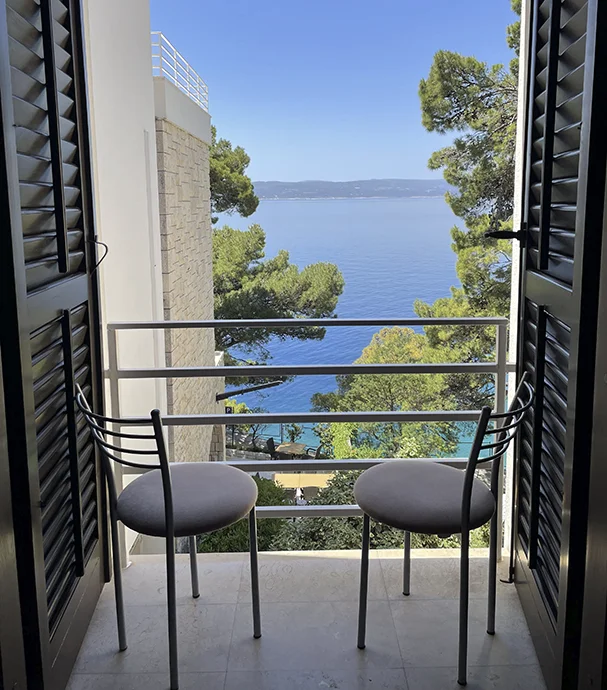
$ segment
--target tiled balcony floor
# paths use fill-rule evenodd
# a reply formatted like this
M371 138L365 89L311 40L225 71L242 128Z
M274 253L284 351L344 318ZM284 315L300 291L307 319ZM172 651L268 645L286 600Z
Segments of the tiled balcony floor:
M458 552L449 550L413 550L411 597L402 596L402 551L371 551L367 644L364 652L356 648L357 604L360 558L359 551L260 553L260 581L262 608L262 639L252 638L248 554L199 555L200 599L191 599L188 556L178 556L178 612L180 687L185 690L447 690L459 688L456 681L458 605ZM168 655L163 556L137 556L124 574L128 651L118 653L112 585L106 586L88 632L70 682L69 690L158 690L168 688ZM486 598L486 551L476 551L471 562L469 690L545 690L545 686L514 586L499 583L496 636L485 634Z

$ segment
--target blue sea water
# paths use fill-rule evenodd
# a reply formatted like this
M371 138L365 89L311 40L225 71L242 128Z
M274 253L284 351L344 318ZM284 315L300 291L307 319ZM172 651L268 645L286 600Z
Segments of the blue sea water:
M432 301L449 294L451 286L458 284L449 231L457 220L443 198L419 199L283 200L261 201L256 213L248 219L224 216L219 221L243 229L253 223L261 224L267 235L267 256L273 256L280 249L288 249L292 262L300 266L319 261L333 262L338 265L345 279L345 287L337 306L337 315L345 318L414 317L414 300ZM269 346L273 362L279 364L309 364L352 363L360 354L378 328L349 328L331 327L322 341L274 341ZM274 412L309 411L312 393L332 391L335 387L335 377L304 376L261 393L248 394L240 398L250 406L260 406ZM316 437L307 433L304 440L311 443Z

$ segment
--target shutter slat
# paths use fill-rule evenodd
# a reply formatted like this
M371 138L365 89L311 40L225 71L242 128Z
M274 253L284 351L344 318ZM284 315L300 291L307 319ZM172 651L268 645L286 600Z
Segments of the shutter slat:
M41 257L46 258L56 255L57 251L57 242L55 233L48 233L29 237L25 239L24 246L25 259L26 263L37 260ZM81 244L83 234L81 230L73 230L68 232L68 247L71 252L75 251Z
M39 209L24 209L22 213L22 223L24 235L30 235L56 229L55 217L52 209L37 208ZM75 208L73 209L67 209L67 227L72 230L78 226L81 215L80 209Z
M47 111L34 104L16 97L13 100L13 108L15 124L16 127L22 127L37 133L43 134L48 137L49 132Z
M566 74L582 65L584 61L586 48L586 34L578 38L574 41L566 40L563 43L563 49L559 56L559 61L558 80L562 79Z
M7 3L6 11L8 34L23 45L42 57L41 25L39 7L36 15L32 15L29 21Z
M45 76L44 63L41 57L18 41L11 36L9 39L9 57L12 67L25 73L43 85L46 80Z
M54 26L54 38L57 45L66 50L68 42L70 37L69 32L61 22L57 21L56 17L55 15ZM55 14L54 9L53 10L53 14Z
M45 82L38 79L11 65L11 81L13 98L21 99L46 111L47 107L46 91Z

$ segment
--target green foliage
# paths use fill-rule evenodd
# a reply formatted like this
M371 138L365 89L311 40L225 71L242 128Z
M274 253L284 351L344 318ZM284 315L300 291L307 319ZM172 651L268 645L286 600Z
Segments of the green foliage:
M432 375L422 374L386 375L344 375L337 378L338 390L327 394L315 394L312 399L313 409L334 411L425 410L454 408L453 398L447 386L448 378L443 374ZM331 448L335 458L363 457L425 457L446 454L454 450L457 440L456 429L450 424L352 423L319 425L317 432L324 448ZM365 348L357 363L427 363L434 354L428 347L428 338L408 328L384 328L374 336L369 346Z
M233 525L209 534L198 537L198 552L245 552L249 550L248 520L243 519ZM274 505L287 505L288 501L285 490L280 486L268 479L254 477L258 490L257 506ZM266 519L258 521L258 547L260 551L269 550L271 545L277 538L287 521L283 519Z
M249 157L241 146L233 148L231 142L225 139L217 139L216 127L211 126L212 140L210 150L210 176L211 208L212 214L223 213L237 213L242 216L247 217L254 213L257 208L259 200L255 194L252 181L245 173L250 161ZM212 216L213 224L217 221L218 217Z
M357 549L361 548L362 518L351 517L347 518L312 518L298 519L286 523L272 544L272 550L324 550ZM354 484L361 472L355 471L337 472L310 503L314 505L339 505L355 503L353 490ZM403 548L403 532L371 521L371 548ZM459 547L459 537L454 536L444 539L431 535L412 534L412 547L417 548L440 548ZM486 547L488 543L488 525L471 533L471 546L476 547Z
M247 405L245 402L239 402L234 399L227 399L225 402L226 407L231 407L234 414L243 414L250 413L251 409Z
M286 432L289 442L294 443L303 435L304 431L304 427L296 423L291 423L283 426L283 428Z
M422 107L422 123L428 131L445 132L461 132L451 145L436 152L430 158L429 165L430 169L442 169L447 182L457 188L457 193L449 192L446 198L456 215L470 222L486 215L497 218L507 218L512 214L514 171L514 140L516 128L517 84L515 77L500 65L488 66L474 58L447 51L440 51L435 55L428 79L421 81L419 91Z
M224 226L213 231L213 270L216 319L321 318L333 316L339 296L343 292L344 280L336 265L322 262L309 265L301 270L289 261L289 253L283 249L274 257L265 259L265 233L259 225L253 225L243 231ZM269 356L266 346L272 337L282 339L293 338L303 340L324 338L325 329L294 327L275 329L215 329L217 348L224 351L236 347L262 361L267 360Z
M246 424L240 424L236 427L239 433L249 437L250 445L250 449L257 450L255 440L266 431L267 425L260 423L250 423ZM238 402L232 398L225 401L227 407L232 407L234 414L258 414L267 412L266 408L258 407L249 408L245 402ZM226 441L230 442L229 437Z
M508 70L501 65L490 66L474 58L447 51L439 51L435 56L428 78L421 81L419 91L422 109L422 121L427 130L442 133L453 132L457 135L452 144L434 153L429 162L430 169L442 169L444 177L457 191L447 193L446 199L455 214L464 221L465 227L454 227L451 232L453 249L457 255L456 269L462 288L452 288L452 294L431 304L417 301L414 309L420 317L506 316L509 312L511 281L511 242L484 237L486 231L512 228L515 144L517 105L518 57L513 59ZM480 362L494 358L495 329L464 326L435 326L426 329L429 345L443 361ZM458 406L475 407L487 403L490 390L490 377L453 375L447 378L447 386ZM507 29L507 44L518 54L520 39L520 21ZM520 16L521 0L512 0L512 10Z

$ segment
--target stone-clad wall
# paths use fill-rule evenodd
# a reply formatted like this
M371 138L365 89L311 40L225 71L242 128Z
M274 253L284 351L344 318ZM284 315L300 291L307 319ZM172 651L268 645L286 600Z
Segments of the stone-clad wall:
M164 313L164 320L213 319L212 242L209 178L209 145L166 119L156 119L156 130L158 180L159 184ZM167 387L168 414L214 413L223 411L223 406L214 401L221 381L211 378L186 379L176 378L168 380ZM166 366L212 366L216 362L213 330L184 329L166 332ZM171 459L175 461L197 461L209 459L212 431L210 426L169 427L168 441Z

